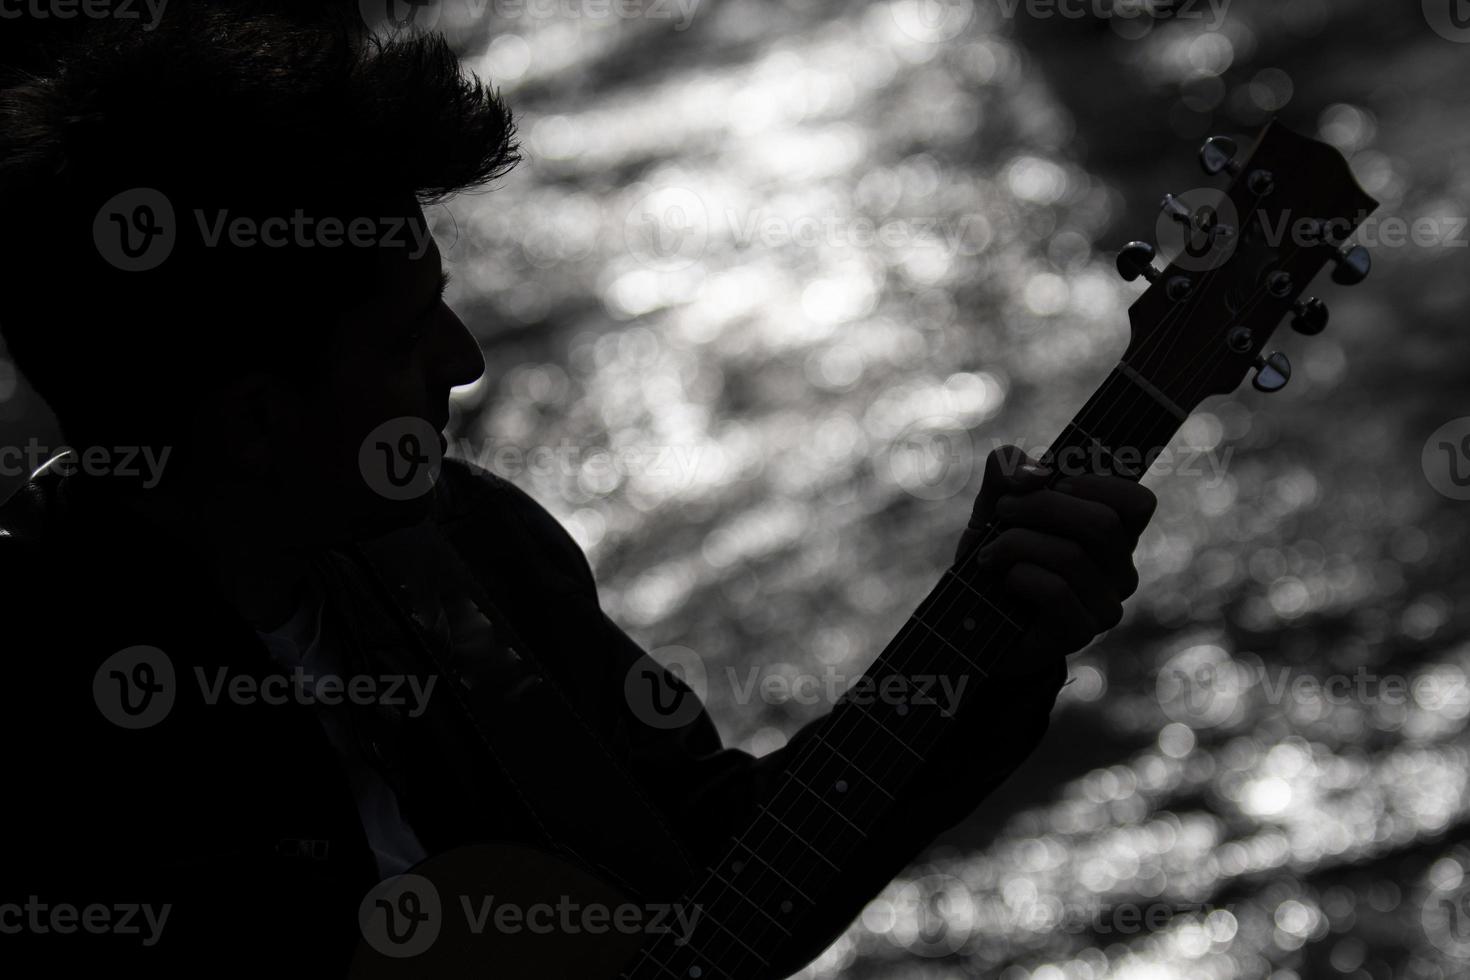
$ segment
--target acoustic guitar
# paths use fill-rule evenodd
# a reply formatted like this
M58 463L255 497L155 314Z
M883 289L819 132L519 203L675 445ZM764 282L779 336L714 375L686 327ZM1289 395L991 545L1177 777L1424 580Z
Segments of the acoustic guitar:
M802 749L701 881L676 901L662 905L628 898L615 886L569 861L516 844L477 844L430 858L410 873L383 881L364 901L359 916L363 937L353 964L354 977L621 978L625 980L746 980L778 976L774 953L826 893L914 772L945 735L950 719L933 698L840 699L821 734ZM1199 153L1206 174L1228 178L1227 188L1165 197L1158 226L1175 259L1160 270L1154 245L1134 241L1121 250L1116 265L1125 280L1147 279L1148 288L1130 308L1131 338L1123 357L1042 457L1059 475L1085 468L1139 479L1204 399L1233 392L1249 375L1260 392L1278 392L1292 376L1288 358L1265 349L1283 319L1305 336L1320 333L1328 323L1327 305L1304 291L1329 262L1337 284L1356 285L1370 272L1369 252L1347 240L1378 204L1358 186L1339 152L1272 122L1243 155L1228 138L1211 138ZM970 553L948 570L865 676L885 688L917 689L921 679L941 673L969 678L972 692L1024 634L1027 616L1008 599L983 588ZM991 527L975 549L998 533Z

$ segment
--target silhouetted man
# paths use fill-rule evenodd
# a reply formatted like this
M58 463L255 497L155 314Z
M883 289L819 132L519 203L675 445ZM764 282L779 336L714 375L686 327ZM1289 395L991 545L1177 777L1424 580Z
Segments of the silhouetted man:
M12 357L58 415L74 453L50 464L0 510L0 580L7 664L0 956L38 953L51 961L188 963L203 975L247 969L339 977L361 941L359 907L372 887L435 856L484 841L519 841L578 862L645 899L674 900L696 881L826 723L820 720L762 759L724 746L700 706L673 720L650 716L635 691L652 676L649 698L666 706L689 694L601 612L591 571L578 546L539 504L499 477L440 455L450 390L482 374L481 350L443 297L443 268L419 206L502 176L517 160L510 112L434 37L359 45L343 32L182 3L151 32L101 23L56 64L9 86L0 97L0 196L4 256L0 324ZM1017 452L992 456L971 526L977 536L1007 498L1006 529L983 553L989 580L1036 612L1020 655L966 694L951 730L838 878L768 954L767 975L785 974L816 956L925 844L964 817L1023 760L1041 736L1070 654L1116 623L1137 582L1130 554L1155 502L1129 481L1082 477L1057 490Z

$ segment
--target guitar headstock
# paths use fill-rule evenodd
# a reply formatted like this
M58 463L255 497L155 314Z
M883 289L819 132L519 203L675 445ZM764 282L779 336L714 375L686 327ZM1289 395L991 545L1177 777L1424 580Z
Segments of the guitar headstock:
M1282 353L1265 354L1265 348L1280 322L1288 316L1298 333L1319 334L1329 318L1323 301L1306 295L1307 287L1327 263L1335 264L1334 281L1348 286L1362 281L1371 269L1367 249L1346 244L1355 230L1379 205L1358 184L1338 150L1271 122L1250 150L1240 155L1232 141L1218 137L1207 140L1199 156L1206 173L1231 177L1225 190L1204 189L1164 198L1159 225L1160 248L1175 258L1162 272L1153 266L1155 247L1143 242L1131 242L1118 256L1118 269L1125 279L1148 278L1151 287L1130 307L1131 339L1124 361L1187 412L1209 395L1230 393L1255 369L1255 386L1262 391L1278 391L1290 378L1290 364Z

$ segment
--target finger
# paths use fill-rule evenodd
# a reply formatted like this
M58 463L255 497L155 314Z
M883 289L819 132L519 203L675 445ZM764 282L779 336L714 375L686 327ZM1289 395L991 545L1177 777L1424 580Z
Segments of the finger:
M1028 648L1069 653L1082 649L1102 630L1063 578L1048 570L1030 563L1021 563L1011 568L1005 576L1004 586L1020 601L1028 606L1033 614L1033 625L1022 640Z
M1138 579L1131 557L1137 538L1123 523L1117 512L1107 505L1050 490L1042 490L1023 496L1004 496L997 505L997 516L1003 527L1027 528L1048 533L1077 542L1111 578L1117 592L1125 599L1136 591Z
M970 519L956 551L956 561L965 557L979 542L990 524L994 521L996 504L1003 496L1029 493L1045 486L1052 477L1052 473L1018 447L1007 445L993 450L987 458L981 489L975 500Z
M1136 536L1142 533L1157 508L1157 497L1150 489L1134 482L1117 477L1106 477L1090 475L1067 476L1056 483L1051 489L1074 496L1106 505L1116 512L1123 523Z
M1122 620L1122 600L1115 586L1077 542L1027 529L1004 530L993 542L982 549L977 558L983 573L998 575L1021 563L1035 565L1058 577L1102 629L1110 629Z

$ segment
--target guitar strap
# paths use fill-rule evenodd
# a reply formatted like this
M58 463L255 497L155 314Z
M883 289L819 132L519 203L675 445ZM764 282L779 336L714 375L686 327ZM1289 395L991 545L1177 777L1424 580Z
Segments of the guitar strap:
M654 897L679 895L694 878L693 865L665 821L579 713L466 564L461 548L494 547L490 542L461 540L455 531L474 521L452 521L448 535L431 520L358 546L353 556L385 604L398 611L445 688L435 692L464 718L543 838L539 843L561 851L638 895Z

